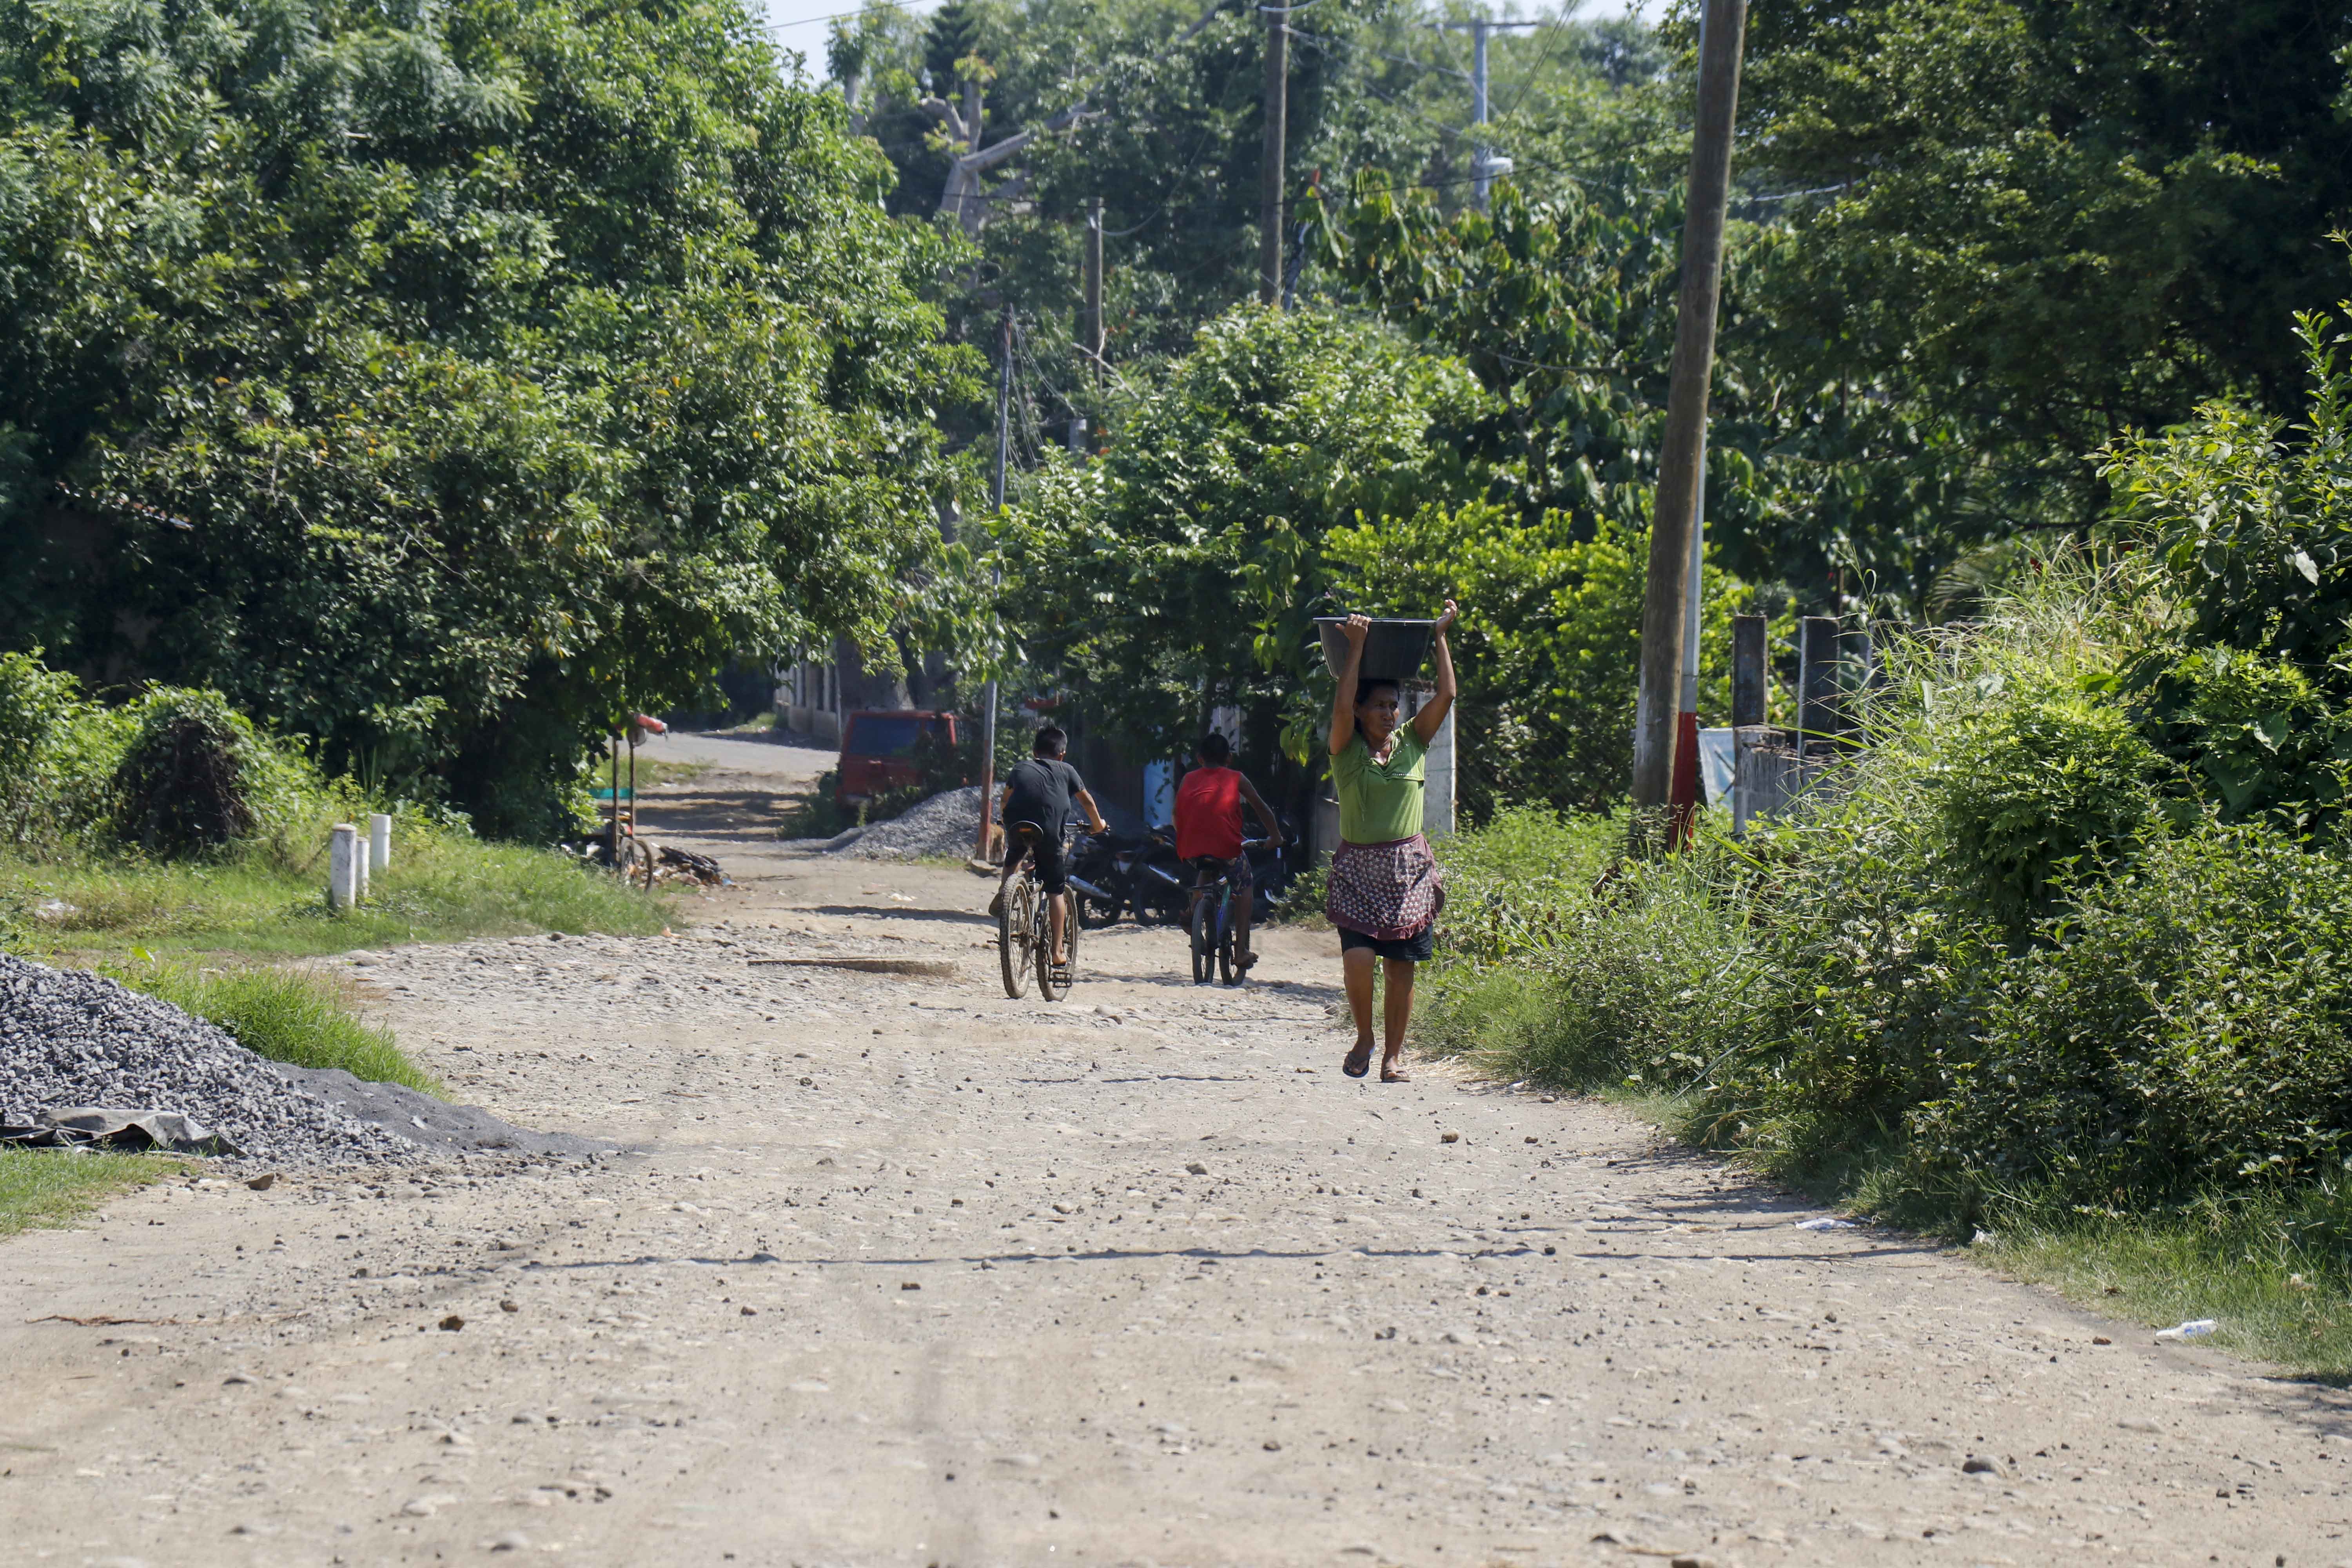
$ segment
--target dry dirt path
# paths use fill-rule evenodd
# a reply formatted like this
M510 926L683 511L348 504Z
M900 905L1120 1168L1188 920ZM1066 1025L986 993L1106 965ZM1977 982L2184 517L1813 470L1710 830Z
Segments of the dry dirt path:
M520 1122L611 1138L625 1151L588 1164L146 1191L86 1226L0 1246L0 1515L13 1561L259 1565L457 1562L504 1552L580 1564L1412 1563L2337 1563L2352 1559L2341 1398L2090 1317L1899 1236L1794 1228L1809 1211L1674 1147L1612 1109L1475 1084L1426 1066L1410 1087L1341 1079L1330 939L1276 932L1259 983L1239 991L1180 984L1174 933L1126 929L1087 944L1087 980L1059 1007L1000 994L978 880L958 871L825 859L755 837L821 755L763 742L695 741L721 764L646 816L698 829L741 882L668 940L487 942L368 956L355 965L406 1041L462 1094ZM960 979L922 981L750 962L835 953L953 961ZM83 1327L50 1316L165 1321Z

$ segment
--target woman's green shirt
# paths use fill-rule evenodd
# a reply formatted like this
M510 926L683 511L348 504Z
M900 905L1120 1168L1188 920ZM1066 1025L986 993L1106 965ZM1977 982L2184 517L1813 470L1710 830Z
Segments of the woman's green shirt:
M1330 763L1339 806L1341 838L1354 844L1377 844L1414 837L1423 831L1426 748L1409 721L1395 731L1393 746L1386 761L1375 761L1360 730Z

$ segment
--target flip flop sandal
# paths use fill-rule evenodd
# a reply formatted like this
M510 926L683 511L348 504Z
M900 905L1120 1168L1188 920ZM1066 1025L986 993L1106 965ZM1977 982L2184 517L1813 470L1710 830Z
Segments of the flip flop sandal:
M1383 1070L1379 1080L1383 1083L1404 1083L1413 1081L1405 1072Z
M1256 963L1260 955L1252 952L1240 955L1235 961L1235 969L1237 973L1245 973Z
M1342 1062L1342 1072L1351 1078L1360 1079L1365 1077L1370 1069L1371 1059L1371 1048L1368 1044L1352 1048Z
M992 899L987 912L992 917L999 916L1003 913L1003 896L1002 890Z

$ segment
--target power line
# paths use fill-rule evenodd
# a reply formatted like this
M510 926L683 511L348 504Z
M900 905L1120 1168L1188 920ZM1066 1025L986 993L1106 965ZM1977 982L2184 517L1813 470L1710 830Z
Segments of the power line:
M1517 110L1539 78L1541 68L1548 60L1551 50L1564 31L1570 10L1564 8L1555 13L1549 25L1547 40L1520 90L1500 118L1507 118Z
M1374 95L1394 105L1423 123L1443 134L1459 139L1467 132L1432 119L1398 96L1369 81L1357 84ZM1336 61L1338 58L1325 44L1333 44L1352 48L1358 47L1346 40L1328 39L1285 26L1286 33Z
M870 0L869 4L854 10L801 18L792 22L761 25L755 30L775 32L798 26L859 16L874 10L886 9L908 9L921 0Z

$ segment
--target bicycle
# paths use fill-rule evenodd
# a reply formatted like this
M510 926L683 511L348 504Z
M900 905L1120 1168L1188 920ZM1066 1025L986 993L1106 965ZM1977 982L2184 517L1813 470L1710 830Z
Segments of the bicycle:
M1022 868L1006 889L997 914L1001 971L1008 997L1018 999L1025 994L1032 973L1035 974L1041 999L1053 1003L1066 994L1075 977L1079 922L1074 919L1065 920L1065 963L1057 968L1051 962L1050 908L1035 875L1030 854L1042 831L1033 823L1008 825L1007 853L1022 857Z
M1198 876L1189 924L1194 984L1206 984L1213 971L1224 984L1237 984L1243 972L1237 967L1233 906L1235 891L1230 862L1216 857L1200 857L1192 861ZM1266 840L1245 840L1242 851L1244 858Z

